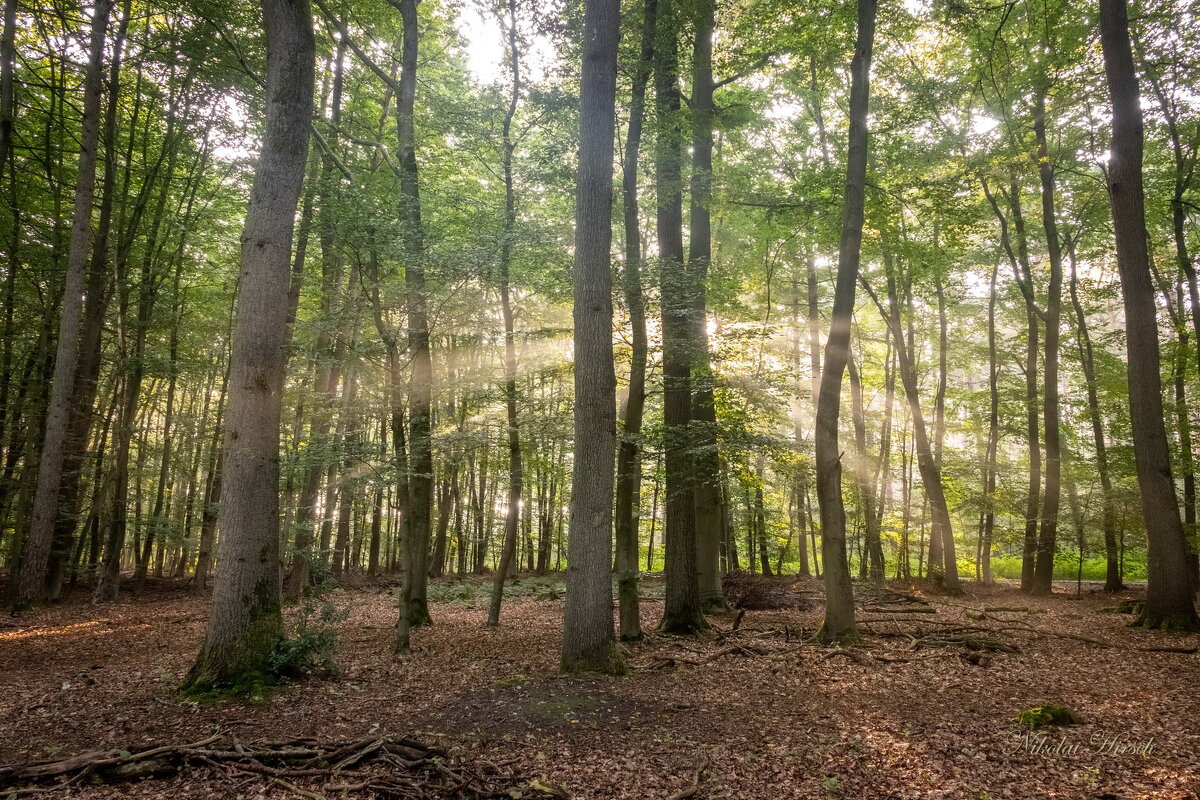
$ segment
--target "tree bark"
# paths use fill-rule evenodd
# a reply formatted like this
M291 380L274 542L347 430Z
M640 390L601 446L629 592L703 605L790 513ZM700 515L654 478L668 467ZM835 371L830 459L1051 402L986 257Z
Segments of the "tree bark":
M407 292L408 346L412 370L408 394L409 431L408 440L409 492L407 545L404 549L400 620L396 626L396 652L408 652L408 627L429 624L431 620L425 595L431 534L433 483L432 420L432 366L425 266L425 250L414 127L414 113L419 41L417 0L397 0L403 27L400 79L398 83L396 113L403 215L402 237L405 255L405 284Z
M837 277L829 333L826 344L818 399L815 436L817 477L816 482L822 534L822 556L825 574L826 614L817 638L826 644L858 639L854 615L854 605L846 547L846 522L842 494L838 423L840 415L842 383L849 355L850 334L861 255L868 145L868 104L872 55L877 6L875 0L857 0L857 35L851 68L850 126Z
M659 0L656 50L654 70L657 116L655 178L657 195L656 220L660 272L665 468L665 553L666 593L663 618L659 626L660 631L688 635L708 628L700 603L697 551L696 546L695 467L691 447L693 338L691 317L694 309L693 284L684 255L682 236L682 132L680 128L681 95L678 84L678 60L679 14L670 0Z
M995 497L997 485L997 458L999 443L999 405L996 312L996 287L998 272L998 264L993 267L990 283L988 310L988 344L989 362L988 381L989 393L988 436L983 468L984 524L980 546L981 580L986 585L993 583L991 567L991 553L995 524Z
M620 630L621 640L638 640L642 637L638 591L639 499L642 475L641 462L642 450L640 440L645 405L648 341L641 275L641 237L638 198L638 163L644 124L646 91L653 63L656 32L657 0L645 0L640 57L636 65L631 89L630 114L625 148L622 181L624 243L624 267L622 285L631 328L631 359L628 395L623 410L616 469L615 528Z
M701 609L718 612L727 608L722 588L719 556L722 527L720 459L714 398L714 372L710 363L706 290L705 286L712 258L711 204L713 189L713 132L715 113L712 57L715 20L715 0L697 0L695 7L692 96L692 163L689 218L688 278L690 282L693 306L691 313L691 385L692 399L691 424L695 479L694 490L698 588Z
M335 245L337 223L334 166L331 152L322 152L316 194L319 198L318 219L318 239L321 263L321 283L319 299L319 322L312 357L315 363L313 383L314 405L305 456L307 460L294 526L295 530L291 566L284 582L284 597L293 601L299 598L312 580L314 532L317 528L316 511L326 464L338 384L338 372L335 355L335 333L339 327L337 309L338 299L342 291L343 266ZM340 39L333 56L333 75L329 101L331 133L328 143L330 148L337 147L342 107L346 39ZM299 286L293 276L293 288ZM307 205L305 211L312 214Z
M1057 527L1062 495L1062 466L1059 399L1059 365L1062 285L1063 279L1061 242L1057 228L1055 200L1055 174L1047 151L1044 91L1039 91L1034 120L1037 163L1041 187L1042 213L1050 272L1043 320L1045 324L1043 413L1045 450L1045 482L1034 576L1029 590L1037 595L1051 593L1056 547Z
M517 384L517 361L510 279L511 254L516 231L516 203L513 172L513 158L515 147L512 135L512 125L518 106L521 91L520 54L518 44L515 0L508 0L509 23L508 28L509 61L512 81L510 102L502 126L502 167L505 190L504 228L499 267L499 283L505 342L504 361L504 385L509 465L509 480L504 539L498 568L495 577L487 625L491 627L498 626L503 595L503 585L513 565L519 529L524 476L521 452Z
M1125 0L1100 0L1100 30L1107 82L1112 100L1113 130L1108 180L1127 331L1127 370L1136 467L1148 540L1147 597L1137 622L1147 627L1195 630L1200 627L1194 607L1184 534L1176 498L1163 414L1157 317L1147 249L1142 164L1144 141L1138 84L1129 37L1128 9Z
M98 0L93 7L89 38L88 60L85 76L79 163L76 181L75 202L53 377L40 456L30 525L14 581L17 586L15 605L22 606L43 600L55 521L57 517L67 434L80 348L80 324L82 313L84 276L89 250L103 83L102 65L107 27L113 4L111 0Z
M908 402L912 421L914 446L925 495L930 506L932 521L929 576L949 593L956 594L961 592L951 520L942 482L941 472L928 436L924 416L921 408L916 366L908 344L904 338L896 283L891 254L885 249L884 262L887 271L889 307L886 311L880 303L879 309L889 326L896 341L897 359L902 382ZM935 540L941 544L941 559L935 562L932 556L932 544ZM872 299L878 302L872 291Z
M263 0L262 6L267 45L267 121L242 238L241 267L231 359L219 519L221 532L219 564L206 640L183 686L193 694L222 689L245 690L270 679L270 657L283 633L279 560L279 446L282 392L285 374L290 263L295 216L304 178L314 86L314 35L307 0Z
M865 543L862 574L869 574L873 583L882 583L885 571L880 533L876 513L876 500L873 476L867 447L865 410L861 377L852 353L848 356L847 366L850 379L852 402L852 418L855 448L854 471L860 511L864 524Z
M568 544L567 589L560 665L563 672L623 673L626 667L616 645L613 627L611 571L614 455L615 451L615 377L613 360L610 256L616 67L619 32L619 0L585 0L583 63L580 91L580 138L574 262L575 451Z

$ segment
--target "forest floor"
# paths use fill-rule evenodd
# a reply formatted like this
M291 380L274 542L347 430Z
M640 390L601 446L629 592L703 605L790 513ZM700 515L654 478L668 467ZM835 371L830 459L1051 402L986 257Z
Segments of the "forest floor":
M714 633L698 640L653 635L626 650L632 673L622 678L560 677L557 673L562 601L555 591L507 600L500 629L484 629L485 603L470 598L432 604L435 626L414 631L412 655L398 659L390 653L395 605L385 585L336 590L330 600L350 613L338 626L340 675L289 685L255 706L226 702L205 705L183 700L175 692L204 635L208 600L167 581L140 598L97 607L78 600L0 620L0 765L18 765L111 748L129 751L200 740L218 730L245 743L286 738L361 739L388 733L433 742L459 757L491 763L526 782L509 796L542 796L527 787L533 778L561 788L570 798L818 798L1115 799L1200 797L1200 636L1132 630L1128 614L1102 613L1123 598L1061 586L1052 597L1030 598L1009 587L975 587L956 599L926 595L919 588L893 583L890 593L860 600L865 646L833 651L807 641L822 619L818 583L807 579L790 584L804 607L714 616ZM318 779L297 779L288 786L202 767L165 778L113 786L81 781L52 795L58 797L345 797ZM1016 723L1019 712L1049 701L1076 711L1083 724L1030 733ZM642 625L651 631L661 613L661 586L650 581ZM1148 651L1166 647L1193 652Z

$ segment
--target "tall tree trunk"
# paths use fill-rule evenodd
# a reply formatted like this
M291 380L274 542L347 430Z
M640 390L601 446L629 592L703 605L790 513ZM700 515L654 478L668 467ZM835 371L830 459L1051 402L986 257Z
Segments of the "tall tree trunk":
M331 572L336 576L341 576L345 572L350 540L350 520L355 492L352 470L356 455L358 435L357 382L354 365L347 365L346 372L342 416L345 421L344 435L341 439L342 453L341 472L339 484L336 529L336 536L331 556Z
M128 247L118 249L115 265L120 297L121 339L123 343L122 386L123 395L117 423L115 441L115 481L112 516L106 544L105 564L93 596L94 603L116 599L119 591L121 558L126 535L129 495L129 462L146 362L145 356L146 342L156 300L160 281L153 268L168 196L166 189L173 174L176 148L171 147L165 185L158 196L143 253L138 277L135 282L127 275ZM136 313L131 317L126 293L135 283L138 288ZM173 101L169 119L175 119L175 105ZM132 343L128 342L130 324L132 322ZM129 287L121 287L120 283L128 283Z
M382 535L382 522L384 515L384 482L380 481L376 483L373 505L368 558L367 574L369 578L376 578L379 572L381 539ZM387 426L386 415L381 421L379 435L380 439L378 456L381 463L387 460Z
M854 605L846 547L846 521L842 495L838 421L840 416L842 382L849 356L850 334L861 255L868 145L868 101L876 12L876 0L857 0L857 35L851 68L850 126L837 278L829 333L826 344L818 400L815 437L817 478L816 482L822 534L822 556L825 574L826 614L817 638L826 643L857 640L858 636L854 618Z
M694 307L694 286L685 260L682 238L682 139L680 127L681 96L678 84L678 60L679 14L670 0L659 0L654 74L658 125L655 158L655 181L657 189L656 227L658 243L662 310L662 350L665 468L666 597L660 631L689 635L707 629L700 602L696 544L695 467L691 451L690 424L692 419L691 384L694 341L691 318Z
M1058 518L1061 504L1062 478L1059 394L1059 364L1062 286L1063 278L1061 241L1057 229L1055 201L1055 174L1047 152L1045 94L1039 91L1034 120L1037 160L1041 189L1042 211L1050 273L1043 319L1045 324L1043 413L1045 434L1045 489L1042 507L1034 577L1030 590L1037 594L1049 594L1052 587Z
M313 382L314 406L305 456L307 461L295 521L294 545L290 569L284 583L284 597L293 601L299 598L312 580L315 532L319 524L316 518L320 491L327 464L325 455L329 444L338 384L337 359L335 355L335 334L338 329L338 299L342 292L343 264L335 244L337 220L333 152L323 150L315 194L319 195L318 235L321 263L321 283L319 299L319 321L312 356L315 366ZM340 38L333 56L333 73L329 104L331 134L328 143L330 149L338 146L344 79L345 38ZM305 214L312 215L307 195L301 220L303 238ZM297 270L294 266L292 288L298 288ZM302 271L303 266L298 252L296 262Z
M162 450L154 504L150 516L150 522L136 566L133 593L139 596L144 590L152 547L156 542L161 545L164 534L169 525L164 512L164 504L169 503L168 492L171 479L175 401L178 378L178 316L176 316L170 336L169 351L169 375L166 403L164 411ZM175 296L178 297L178 280L176 280Z
M1162 404L1158 326L1147 250L1142 165L1144 142L1138 85L1129 38L1128 11L1125 0L1100 0L1100 31L1107 80L1112 101L1113 127L1108 182L1125 313L1128 352L1127 369L1136 467L1148 540L1147 598L1137 623L1151 628L1200 629L1194 606L1184 534L1175 495Z
M307 0L263 0L262 6L267 43L266 124L242 237L241 273L233 334L219 520L221 532L219 564L206 640L184 684L185 691L200 693L226 688L245 689L270 678L270 658L283 633L279 560L279 446L282 394L286 364L287 319L293 228L304 175L313 102L315 44Z
M631 328L631 359L628 395L622 411L621 434L616 467L615 528L620 630L621 640L636 640L642 637L638 594L639 500L642 473L640 439L644 412L648 348L645 308L641 278L641 238L638 198L638 163L644 123L646 92L652 67L656 29L657 0L645 0L641 50L633 77L622 179L624 250L624 267L622 286Z
M495 577L487 624L491 627L498 626L503 595L503 585L513 565L519 529L524 476L521 454L517 388L517 362L510 280L510 264L516 225L516 205L513 172L513 157L515 146L512 136L512 125L518 106L521 88L515 0L508 0L509 25L508 34L509 58L512 82L510 102L502 126L502 165L505 189L505 220L499 267L500 298L504 329L505 350L504 354L505 396L509 466L509 481L504 540L499 565Z
M920 403L919 388L915 361L903 334L901 315L897 295L897 284L891 254L885 249L884 262L887 273L889 307L886 311L880 303L879 310L886 319L895 339L898 364L912 419L914 446L925 495L930 507L932 520L929 575L936 583L940 583L947 592L955 594L961 593L951 521L939 467L927 431ZM932 542L941 544L941 560L936 562L932 556Z
M793 483L793 492L799 529L799 575L806 576L810 574L806 538L807 528L803 502L806 489L806 471L798 465ZM794 278L792 282L792 304L791 313L793 356L793 366L798 376L801 368L802 349L801 344L803 338L800 322L800 292L798 279ZM797 376L793 390L793 425L795 449L798 455L803 452L806 425L803 419L802 382Z
M404 28L396 110L403 217L402 238L404 248L408 322L408 346L412 370L409 386L409 454L407 546L403 558L400 620L397 625L395 647L397 652L408 652L409 626L431 623L424 588L427 581L433 488L432 415L432 367L425 267L425 251L414 128L414 110L419 39L416 0L397 0Z
M98 0L93 7L85 78L79 163L76 181L75 203L55 362L30 524L14 581L16 585L15 606L39 602L43 597L54 528L58 511L67 433L80 349L80 323L82 314L84 279L90 241L92 208L99 138L101 96L103 89L102 63L109 17L113 4L111 0Z
M689 218L688 276L693 305L691 313L691 372L693 451L695 478L694 490L698 588L701 609L715 611L728 608L722 590L719 558L721 535L721 480L714 396L714 376L709 355L707 306L705 286L712 256L711 204L713 189L713 132L715 113L712 57L715 20L715 0L698 0L695 4L692 97L692 163Z
M999 266L993 266L990 283L988 310L988 345L989 361L988 380L989 394L988 435L983 467L984 523L980 545L981 575L982 582L986 585L992 584L991 556L992 544L995 527L995 506L997 482L997 456L999 444L999 402L996 317L996 286Z
M945 398L947 386L947 365L948 335L945 294L940 273L935 275L935 290L938 314L937 379L934 401L933 439L932 443L934 463L941 472L945 429ZM929 556L930 572L940 575L944 569L943 543L940 536L933 536L930 541ZM938 243L938 220L934 220L934 246L936 251ZM908 308L911 320L912 309L911 293L908 295ZM910 347L909 351L916 360L915 348Z
M754 502L754 512L752 530L756 532L760 566L763 575L769 577L773 575L770 564L766 524L765 504L764 500L765 458L760 454L756 467Z
M1015 250L1010 234L1009 219L1002 211L998 200L991 191L986 180L982 181L982 187L1000 226L1000 239L1025 303L1027 328L1024 369L1025 383L1025 407L1029 466L1022 554L1021 591L1030 591L1033 586L1036 564L1038 522L1042 476L1037 374L1040 332L1038 311L1033 294L1033 284L1019 188L1014 178L1003 195L1010 209L1012 226L1016 241Z
M209 573L211 569L213 548L215 543L221 495L221 478L223 463L224 416L230 373L230 364L226 362L216 406L217 410L209 450L205 487L202 496L201 523L195 570L195 586L198 591L207 590Z
M865 533L865 542L863 566L874 583L883 582L885 569L876 512L876 500L873 475L867 448L865 410L861 377L852 352L848 358L847 364L850 380L852 400L852 417L855 447L854 469L859 503L859 511L863 518Z
M129 14L127 3L113 43L113 55L110 61L107 85L108 100L102 132L105 154L104 168L101 181L102 195L92 253L87 273L79 356L64 458L59 510L56 521L46 585L46 598L55 600L60 589L63 571L62 549L68 546L75 529L81 500L80 479L88 445L100 370L102 364L101 341L112 278L109 257L109 241L116 195L116 175L118 162L117 127L120 92L121 58ZM130 128L136 128L141 104L139 94L131 114Z
M614 455L615 451L615 377L613 361L610 257L616 68L620 5L618 0L585 0L584 46L580 92L580 138L574 260L574 341L575 363L574 436L575 461L572 481L567 586L560 668L565 672L591 671L615 674L626 670L616 643L613 629L611 569Z
M1105 591L1110 593L1124 590L1118 545L1116 500L1114 496L1104 431L1104 421L1099 401L1099 393L1093 354L1093 348L1085 312L1079 297L1076 264L1073 246L1069 243L1068 252L1071 271L1069 289L1077 330L1080 361L1084 375L1087 394L1088 412L1096 455L1095 464L1101 487L1102 521L1105 542L1106 564Z

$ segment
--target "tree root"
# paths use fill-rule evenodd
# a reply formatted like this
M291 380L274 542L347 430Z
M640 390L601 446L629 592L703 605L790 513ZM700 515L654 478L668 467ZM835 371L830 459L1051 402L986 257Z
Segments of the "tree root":
M490 798L511 797L510 789L529 797L557 796L538 787L538 781L526 782L486 762L471 764L459 762L444 751L412 739L386 736L352 741L321 741L310 738L242 745L235 738L223 743L221 733L199 741L178 745L161 745L138 752L115 750L89 752L56 761L0 768L0 796L18 796L56 791L86 781L110 784L174 774L188 767L206 767L240 779L249 775L252 781L263 781L312 800L327 800L321 791L362 792L377 797L402 798L427 797ZM293 782L301 779L314 785L306 787ZM384 767L373 771L364 768L369 764Z
M694 772L691 784L686 788L679 791L671 795L667 800L685 800L696 795L699 790L702 776L708 765L708 759L703 757Z

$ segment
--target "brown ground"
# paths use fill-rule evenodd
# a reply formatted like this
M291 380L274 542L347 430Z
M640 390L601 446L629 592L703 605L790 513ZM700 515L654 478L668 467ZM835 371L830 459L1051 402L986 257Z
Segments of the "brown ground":
M468 756L488 759L526 778L541 777L565 788L573 798L666 798L690 784L697 765L707 762L696 798L943 798L1032 800L1036 798L1200 798L1200 655L1133 651L1134 646L1200 647L1200 636L1130 630L1127 615L1097 612L1115 601L1100 594L1030 599L1009 588L975 589L952 601L933 597L937 615L859 611L877 632L937 628L934 622L1002 627L1003 623L965 621L963 606L1028 606L1048 613L995 613L1015 624L1102 640L1116 647L1019 631L996 634L1021 647L1020 654L995 653L986 667L968 664L959 648L906 650L908 639L869 635L857 661L796 640L819 625L820 611L749 611L737 634L694 640L654 637L628 651L636 670L627 678L561 678L556 673L562 600L508 600L500 630L484 630L484 609L437 603L434 627L414 632L414 654L399 661L389 653L394 607L386 588L335 592L334 601L352 608L341 628L340 677L290 686L256 708L231 703L203 706L181 700L173 693L204 635L206 600L161 586L150 596L95 608L80 601L0 620L0 764L25 763L106 748L126 749L199 740L219 728L248 741L301 736L360 738L384 732L425 737ZM209 771L118 787L76 786L56 794L71 797L230 797L230 785ZM1045 747L1066 743L1068 752L1032 752L1014 718L1022 709L1048 701L1066 704L1084 719L1082 727L1051 729ZM239 790L245 798L298 796L287 789L253 780ZM1149 754L1098 752L1096 742L1113 737L1129 746L1153 742ZM643 605L645 626L655 624L662 604L652 600ZM714 619L725 632L734 624L731 615Z

